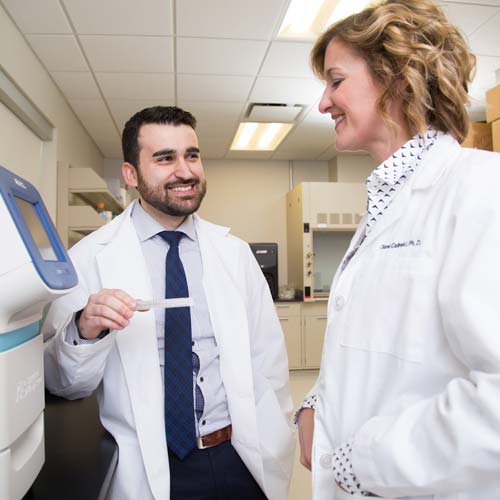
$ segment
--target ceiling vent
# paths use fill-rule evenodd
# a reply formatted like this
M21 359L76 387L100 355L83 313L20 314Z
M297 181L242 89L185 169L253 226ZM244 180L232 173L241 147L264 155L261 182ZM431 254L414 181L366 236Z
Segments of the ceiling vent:
M264 122L291 123L295 121L304 108L303 106L296 104L264 103L253 103L249 105L246 117L247 121Z

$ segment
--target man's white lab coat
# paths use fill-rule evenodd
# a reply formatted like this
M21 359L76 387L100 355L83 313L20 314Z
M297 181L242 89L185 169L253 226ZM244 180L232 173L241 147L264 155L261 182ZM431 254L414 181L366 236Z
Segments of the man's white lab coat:
M44 337L51 337L45 352L46 384L52 393L68 398L83 398L97 389L101 420L119 446L119 459L112 485L111 499L116 500L169 500L169 467L164 424L163 393L153 310L134 314L128 327L121 331L114 331L95 344L74 346L64 341L66 328L75 313L86 305L89 294L105 288L118 288L137 298L152 299L152 289L147 268L131 218L131 206L120 216L73 247L69 253L79 273L80 285L77 291L54 302L43 326ZM194 215L203 266L203 283L215 337L220 351L220 370L227 396L233 431L232 443L256 480L270 500L284 500L287 493L294 453L294 440L288 420L292 407L289 391L287 358L284 340L267 284L247 244L228 234L228 229L208 223Z

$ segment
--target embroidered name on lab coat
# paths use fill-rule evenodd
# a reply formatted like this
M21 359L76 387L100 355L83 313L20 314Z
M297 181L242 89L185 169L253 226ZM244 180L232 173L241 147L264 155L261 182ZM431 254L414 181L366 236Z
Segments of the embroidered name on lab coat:
M399 242L395 242L388 244L382 244L380 247L381 250L393 249L405 247L410 247L421 246L421 240L406 240L408 241Z

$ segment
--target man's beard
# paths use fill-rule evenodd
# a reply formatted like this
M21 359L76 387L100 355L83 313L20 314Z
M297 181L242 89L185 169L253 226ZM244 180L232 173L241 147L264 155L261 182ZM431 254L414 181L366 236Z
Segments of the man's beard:
M206 193L206 180L194 177L190 179L178 182L156 187L151 186L146 182L138 170L138 184L137 189L144 201L156 209L170 216L184 216L189 215L197 211ZM169 187L174 186L186 185L187 184L193 184L193 188L197 191L190 198L184 199L175 199L169 196Z

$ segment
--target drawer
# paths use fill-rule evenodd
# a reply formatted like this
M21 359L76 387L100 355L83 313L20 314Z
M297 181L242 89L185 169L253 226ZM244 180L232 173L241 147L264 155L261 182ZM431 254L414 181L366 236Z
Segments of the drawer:
M304 302L302 305L302 316L326 316L327 312L328 300L319 300L312 302Z
M295 303L291 302L290 303L282 302L275 302L275 306L278 316L279 317L283 317L300 316L301 312L301 303L299 302Z

